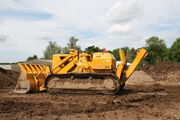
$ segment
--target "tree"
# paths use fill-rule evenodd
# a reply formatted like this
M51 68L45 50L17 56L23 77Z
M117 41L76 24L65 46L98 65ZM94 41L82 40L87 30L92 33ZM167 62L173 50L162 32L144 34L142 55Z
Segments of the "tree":
M44 58L47 59L52 59L52 55L54 54L58 54L61 53L62 49L59 45L55 42L50 41L48 46L46 48L44 52Z
M67 48L71 49L75 49L79 51L80 50L81 50L80 46L77 45L78 39L72 36L73 37L70 37L68 45L67 43Z
M125 53L127 56L128 52L129 54L130 48L126 46L121 48Z
M120 61L120 59L119 52L120 48L117 48L113 50L112 53L116 60L119 61Z
M131 48L129 51L128 56L129 54L129 58L128 59L130 60L128 60L131 64L133 62L136 56L136 54L137 50L135 48Z
M66 46L62 49L62 53L67 54L71 51L68 50L72 49L75 49L81 52L82 51L80 46L77 45L78 39L72 36L73 37L70 37L68 44L67 42L67 46Z
M125 46L126 47L121 48L124 52L126 57L126 61L129 62L131 62L131 49L129 47Z
M118 62L119 61L120 61L119 51L121 48L124 52L127 60L127 62L132 62L134 59L136 54L136 50L133 48L130 49L130 48L126 46L127 47L118 48L113 50L112 53Z
M64 47L62 50L62 53L67 54L69 53L69 51L68 47Z
M97 52L101 52L101 49L98 47L93 45L91 46L90 46L86 48L85 48L84 52L89 53Z
M27 61L31 60L38 59L37 55L33 55L31 58L31 56L27 58Z
M180 62L180 38L177 38L176 40L172 45L169 51L169 59L175 62Z
M130 49L130 48L126 46L127 47L118 48L113 50L112 53L118 62L119 61L121 60L119 55L119 51L121 48L124 52L126 57L127 62L131 62L129 63L133 62L134 59L136 55L136 50L133 48Z
M152 64L164 61L165 55L166 57L168 53L166 45L164 41L165 40L160 39L159 37L153 36L146 40L146 48L148 52L148 55L145 59L147 63Z

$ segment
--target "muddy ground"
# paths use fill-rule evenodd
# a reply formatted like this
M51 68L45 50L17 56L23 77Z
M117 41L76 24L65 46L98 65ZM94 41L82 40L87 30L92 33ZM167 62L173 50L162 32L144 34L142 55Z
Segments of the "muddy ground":
M70 120L77 119L111 120L119 120L123 119L128 120L180 120L180 81L176 80L172 79L164 80L163 79L159 80L154 79L150 73L146 73L142 71L136 71L129 80L126 85L124 89L120 94L116 95L109 95L87 94L70 94L48 93L26 94L21 95L9 93L14 87L1 87L0 91L0 120L18 120L20 119L25 120L63 120L68 119ZM180 69L174 71L179 74ZM13 79L18 77L14 76ZM8 73L2 73L6 75ZM0 84L2 86L1 81Z

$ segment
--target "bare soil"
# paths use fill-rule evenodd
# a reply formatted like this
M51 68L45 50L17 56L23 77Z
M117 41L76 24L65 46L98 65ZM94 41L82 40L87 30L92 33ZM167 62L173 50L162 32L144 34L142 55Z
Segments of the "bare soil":
M2 80L0 76L0 120L17 120L21 119L26 120L56 120L73 119L77 120L81 119L106 120L123 120L121 119L130 120L180 120L180 81L168 80L161 81L154 79L155 78L143 71L135 71L134 73L128 81L124 89L120 94L116 95L89 94L69 94L51 93L43 92L45 93L27 94L14 94L10 93L14 87L9 87L5 85L7 87L2 87ZM14 72L11 77L16 78ZM3 74L8 74L0 72L0 75ZM17 81L15 80L13 84Z
M175 63L173 62L163 62L158 64L152 65L146 65L141 69L150 75L151 77L157 81L180 81L180 62Z
M14 88L17 82L19 75L19 73L17 72L12 71L8 70L6 70L0 67L0 89L7 89Z

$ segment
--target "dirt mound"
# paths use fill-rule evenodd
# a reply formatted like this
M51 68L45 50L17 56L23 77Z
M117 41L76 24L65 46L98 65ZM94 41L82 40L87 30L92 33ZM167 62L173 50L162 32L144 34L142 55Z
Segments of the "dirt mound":
M180 79L180 63L166 62L161 62L163 63L152 65L147 65L142 68L142 70L149 74L150 75L156 80L161 81L179 81Z
M135 71L132 75L127 81L126 84L138 84L136 85L141 84L149 84L154 82L155 80L149 75L145 72L143 71Z
M6 70L2 68L0 68L0 89L7 89L14 88L17 82L19 74L18 72L14 72L9 70Z

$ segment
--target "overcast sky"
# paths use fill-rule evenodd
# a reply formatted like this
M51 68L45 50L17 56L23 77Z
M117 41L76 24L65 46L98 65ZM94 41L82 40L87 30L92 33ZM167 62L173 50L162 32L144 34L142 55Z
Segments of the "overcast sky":
M95 45L101 48L106 48L112 50L112 49L126 46L138 48L145 45L145 39L146 39L152 36L158 36L164 40L169 48L178 36L180 38L180 0L0 0L0 62L14 62L24 60L29 56L36 54L40 57L43 57L43 51L47 46L49 41L56 41L60 46L64 47L67 43L70 36L74 36L80 39L78 43L83 49L91 45Z

